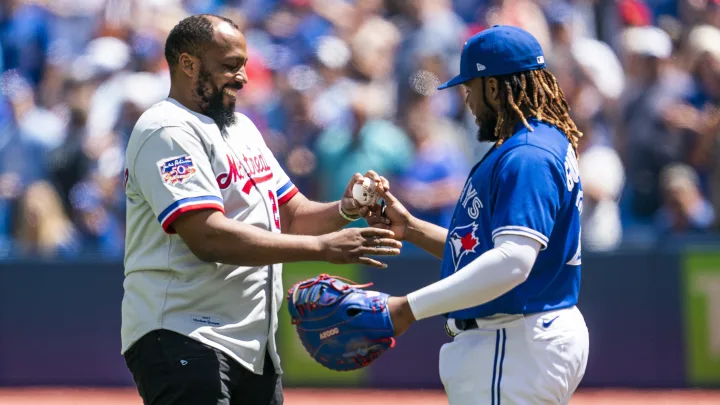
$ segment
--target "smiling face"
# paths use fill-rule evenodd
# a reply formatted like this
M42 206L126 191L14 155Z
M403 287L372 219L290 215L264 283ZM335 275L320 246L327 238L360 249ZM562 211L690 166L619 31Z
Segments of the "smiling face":
M199 58L184 53L180 58L181 66L191 61L190 65L196 65L197 69L193 68L191 76L192 83L191 88L193 101L197 104L201 112L214 120L221 130L235 123L235 104L237 93L248 81L246 70L247 58L248 60L246 41L241 32L225 21L219 20L213 20L214 32L213 38L207 45Z

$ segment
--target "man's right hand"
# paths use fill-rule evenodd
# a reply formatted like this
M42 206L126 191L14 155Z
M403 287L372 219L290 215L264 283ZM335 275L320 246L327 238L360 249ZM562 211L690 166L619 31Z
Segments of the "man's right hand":
M377 205L371 215L365 218L370 226L382 229L388 229L393 232L396 240L405 240L408 235L409 227L413 217L405 207L388 191L379 190L380 196L385 201L384 216L381 207Z
M365 218L370 226L380 229L391 230L394 234L395 239L400 240L405 240L419 247L433 255L439 258L443 257L445 243L448 231L447 229L416 218L388 191L379 190L380 195L386 203L384 210L384 215L380 206L376 204L370 215Z
M380 268L386 268L387 264L378 261L367 257L368 255L391 256L395 256L399 255L402 245L398 240L394 239L395 235L392 231L384 229L372 228L349 228L340 231L322 235L318 237L321 243L321 247L326 261L335 264L341 264L358 263Z

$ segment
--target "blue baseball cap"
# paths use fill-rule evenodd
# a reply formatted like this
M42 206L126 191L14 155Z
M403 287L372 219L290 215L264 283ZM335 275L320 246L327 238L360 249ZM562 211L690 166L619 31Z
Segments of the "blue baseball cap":
M464 45L460 60L460 74L438 87L439 90L459 85L475 77L483 77L503 75L523 71L539 69L546 67L543 50L535 37L528 32L518 27L503 25L497 25L473 35Z

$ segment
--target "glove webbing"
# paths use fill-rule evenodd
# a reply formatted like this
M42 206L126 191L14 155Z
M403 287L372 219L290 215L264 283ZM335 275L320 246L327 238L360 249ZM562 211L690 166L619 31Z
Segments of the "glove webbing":
M349 279L337 276L331 276L327 274L321 274L311 283L296 285L294 293L292 292L293 288L288 289L288 294L294 294L295 296L293 300L297 309L301 316L304 315L304 309L315 309L319 306L328 306L334 304L334 300L324 304L316 302L324 291L326 285L319 282L325 280L330 280L329 285L339 292L344 292L350 289L357 288L365 288L373 285L373 283L357 284ZM347 282L339 287L335 285L335 279ZM299 320L292 319L292 324L298 324ZM297 303L302 301L302 305ZM307 298L312 295L311 299Z

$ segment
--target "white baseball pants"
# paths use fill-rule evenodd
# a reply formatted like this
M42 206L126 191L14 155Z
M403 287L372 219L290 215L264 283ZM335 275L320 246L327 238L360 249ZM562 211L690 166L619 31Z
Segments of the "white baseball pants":
M477 319L479 329L459 331L452 321L448 321L448 328L454 333L458 333L454 340L442 346L439 361L439 371L450 405L554 405L567 404L584 376L589 353L589 335L583 316L576 307L528 315L504 315L491 318Z

